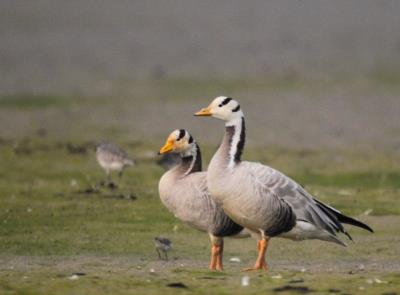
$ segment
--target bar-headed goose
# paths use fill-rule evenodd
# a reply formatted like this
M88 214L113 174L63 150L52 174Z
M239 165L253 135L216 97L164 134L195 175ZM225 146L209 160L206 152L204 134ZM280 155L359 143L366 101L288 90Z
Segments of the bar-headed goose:
M318 239L337 243L341 245L346 245L336 237L336 233L341 232L351 238L344 228L342 223L354 225L372 232L370 227L356 220L344 215L339 211L317 200L297 183L277 170L259 163L240 161L245 142L245 121L243 113L238 102L228 97L221 96L214 99L209 106L197 112L195 116L211 116L225 121L225 134L219 148L210 162L207 174L207 184L212 197L221 204L224 210L234 221L259 235L258 249L259 253L254 267L249 269L268 269L264 259L269 239L276 236L283 237L295 240Z
M173 152L179 154L182 159L179 164L165 173L161 178L159 182L159 193L162 203L178 218L192 227L209 234L212 243L210 269L213 270L222 270L223 241L223 237L230 236L244 237L250 235L243 232L243 227L237 224L230 219L209 195L207 188L206 172L201 171L202 163L200 149L192 136L185 129L180 129L172 132L168 137L164 146L160 149L159 153L162 154Z

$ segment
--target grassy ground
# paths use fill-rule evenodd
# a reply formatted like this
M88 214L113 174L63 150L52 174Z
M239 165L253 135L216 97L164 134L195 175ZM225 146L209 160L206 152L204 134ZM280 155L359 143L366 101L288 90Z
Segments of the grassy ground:
M400 200L399 196L400 186L399 155L393 152L372 153L368 152L320 151L284 149L278 147L246 149L245 158L271 164L296 179L318 198L370 224L377 231L373 235L355 228L350 230L355 241L346 248L321 242L308 241L299 243L278 239L273 240L268 255L270 271L266 273L241 273L240 269L253 263L255 256L255 242L251 240L226 240L225 271L221 273L212 273L207 270L209 248L207 236L189 228L178 221L160 204L157 192L157 182L164 170L155 163L158 144L138 141L126 141L121 144L136 158L138 165L128 170L118 188L113 190L98 185L104 174L97 166L91 144L79 141L68 143L41 136L23 140L2 140L0 144L1 163L0 170L0 294L174 294L179 293L202 294L268 293L285 294L291 293L394 294L400 287ZM159 235L169 236L175 244L169 262L159 261L153 247L153 237ZM241 280L244 275L250 276L250 285L242 288ZM206 145L204 152L207 162L214 148ZM241 263L228 261L232 257L240 257ZM174 283L182 283L175 286L167 286Z
M175 79L121 82L112 86L112 96L46 95L17 94L0 97L0 294L151 294L188 293L192 294L277 293L395 294L400 287L400 164L398 116L400 105L398 98L400 75L380 75L375 76L306 80L296 77L225 80L193 80ZM346 248L317 241L294 242L274 238L268 252L270 272L245 274L239 271L255 262L255 244L254 240L225 240L225 272L214 273L208 272L209 244L207 235L191 229L178 221L160 203L157 192L157 183L164 170L156 164L156 152L173 128L188 128L201 144L206 164L209 160L222 134L215 121L195 118L191 115L217 94L227 94L239 99L247 114L248 138L244 159L267 163L292 177L318 198L367 223L375 229L375 235L355 228L349 229L355 241ZM137 166L127 170L117 190L98 185L104 176L94 158L93 141L107 138L123 146L136 160ZM174 243L170 261L158 261L152 239L160 234L169 237ZM250 276L250 285L242 288L241 281L244 275ZM231 257L240 257L240 262L229 262Z

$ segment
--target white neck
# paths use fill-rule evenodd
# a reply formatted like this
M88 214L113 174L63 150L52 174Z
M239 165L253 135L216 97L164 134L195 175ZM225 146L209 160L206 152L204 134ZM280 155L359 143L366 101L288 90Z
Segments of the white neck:
M210 192L214 193L216 198L221 198L218 194L221 182L227 174L227 170L230 170L240 163L241 152L243 150L245 138L245 128L244 119L242 116L240 119L232 120L225 123L225 133L221 143L217 151L214 155L208 167L207 177L207 181Z
M239 110L232 119L229 120L225 122L225 126L235 126L240 125L241 127L242 122L242 118L244 118L244 115L242 111L240 110Z
M235 166L240 159L241 152L242 147L240 145L240 141L243 140L242 137L242 121L243 117L242 117L229 122L227 122L226 127L233 127L234 131L230 141L229 151L229 155L228 157L229 159L228 168L231 168Z

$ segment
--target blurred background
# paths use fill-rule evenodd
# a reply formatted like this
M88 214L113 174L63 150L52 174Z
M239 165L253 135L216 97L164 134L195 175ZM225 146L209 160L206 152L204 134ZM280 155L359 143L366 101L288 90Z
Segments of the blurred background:
M293 243L280 239L274 240L268 254L271 273L251 276L249 294L269 293L285 284L305 292L355 294L396 294L400 288L400 170L400 1L392 0L219 0L124 1L66 0L0 0L0 294L176 294L165 284L182 282L196 293L240 293L241 268L252 265L255 253L254 240L227 240L225 256L227 272L215 274L207 271L209 244L207 235L194 230L178 220L161 204L158 194L158 181L165 170L156 154L170 132L177 128L186 128L200 144L205 168L220 141L223 130L222 122L194 117L192 113L208 105L215 96L225 95L238 99L246 117L247 136L244 159L268 164L293 178L320 200L370 225L375 231L374 235L355 229L349 229L356 242L342 248L313 241ZM137 165L126 170L121 180L112 175L115 186L105 185L105 173L96 162L94 144L105 138L124 149ZM172 240L171 262L160 262L154 248L154 236L166 236ZM239 257L240 263L228 261L232 257Z
M397 149L400 145L400 128L398 122L400 111L400 3L396 1L353 0L323 1L300 0L258 1L100 1L83 0L60 1L56 0L18 1L2 0L0 6L0 136L10 138L27 136L44 127L48 135L64 138L94 138L111 136L119 136L125 139L157 139L172 129L185 127L200 135L201 141L211 143L219 139L220 128L211 128L215 123L192 118L192 113L218 95L229 95L240 100L248 119L250 144L264 144L305 148L326 147L346 147Z

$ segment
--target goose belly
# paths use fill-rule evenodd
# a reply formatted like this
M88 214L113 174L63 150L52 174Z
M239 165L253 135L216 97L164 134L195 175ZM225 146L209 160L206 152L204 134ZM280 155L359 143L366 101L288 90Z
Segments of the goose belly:
M174 216L190 226L198 230L207 232L211 224L214 211L214 208L207 197L204 197L196 190L191 186L184 186L178 189L179 185L171 185L172 182L168 174L162 177L159 183L159 193L160 199L163 204Z
M282 212L273 198L260 194L249 186L246 186L246 181L241 181L236 178L232 178L236 181L230 181L225 178L218 183L208 182L211 195L220 204L227 215L237 223L253 231L258 232L261 230L268 232L274 233L282 228L286 229L287 224L280 224L281 216L277 216Z
M296 241L315 239L336 243L343 246L347 246L342 241L333 235L326 231L321 229L310 223L298 220L294 228L288 232L283 233L277 236L279 237L289 239Z
M266 221L266 213L263 207L257 206L259 207L248 205L246 198L242 198L228 198L223 201L222 206L226 214L233 220L237 223L245 227L257 232L261 229L265 229L267 225L265 221Z
M208 211L204 204L200 204L194 200L183 198L179 198L179 195L161 195L160 198L164 206L177 218L188 225L198 230L207 232L212 220L212 212Z

